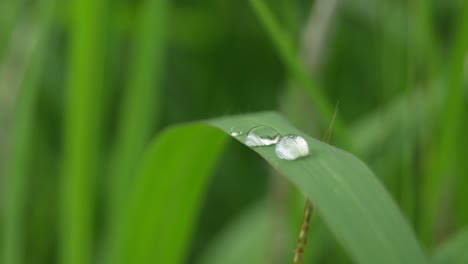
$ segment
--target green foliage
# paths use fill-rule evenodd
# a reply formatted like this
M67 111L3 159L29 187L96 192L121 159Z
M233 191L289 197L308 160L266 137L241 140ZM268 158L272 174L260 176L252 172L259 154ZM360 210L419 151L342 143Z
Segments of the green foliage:
M458 14L459 23L456 31L454 45L452 48L451 57L448 65L450 69L447 74L447 93L444 101L442 114L440 119L441 125L439 130L440 139L435 142L437 146L432 152L430 172L427 179L424 190L425 195L424 197L427 202L425 212L422 217L431 220L426 220L423 225L427 228L424 230L426 242L431 243L433 226L432 220L436 218L438 206L443 188L453 172L458 165L456 159L458 143L462 138L460 132L465 119L464 112L465 97L466 91L464 83L465 78L464 76L466 60L465 57L468 50L468 18L466 15L468 12L468 4L465 0L462 5ZM456 219L458 225L463 225L468 219ZM459 174L454 181L464 183L463 177ZM463 190L457 190L458 193L463 193ZM465 210L462 208L457 208L457 210ZM467 198L462 196L461 199Z
M278 52L288 69L293 78L300 86L304 88L313 103L317 109L319 116L322 117L322 125L331 120L333 113L333 104L330 104L324 95L322 90L311 80L301 63L295 51L293 44L286 36L271 13L268 8L262 0L249 0L258 17L272 38L277 47ZM339 117L335 122L335 133L343 145L349 145L349 140L346 136L343 125Z
M315 205L304 263L426 263L426 256L420 244L436 254L429 260L435 263L465 263L466 231L457 232L468 224L467 190L467 112L466 68L468 8L466 1L318 0L312 1L258 0L240 1L94 0L5 0L0 3L0 232L0 262L6 264L41 263L290 263L306 195ZM305 136L311 147L310 157L290 162L277 159L272 147L250 149L226 137L232 127L245 133L236 139L242 142L248 129L259 124L269 125L283 134L293 133ZM335 103L340 105L330 146L317 140L331 122ZM438 245L450 236L455 238Z
M105 1L71 1L71 24L72 32L69 59L68 88L65 100L65 129L64 142L63 181L60 195L62 224L61 241L61 263L87 263L91 261L93 253L93 238L94 228L93 224L95 205L94 201L96 196L96 179L99 171L100 135L102 110L100 106L103 95L103 70L101 66L104 61L104 24L107 6Z
M205 264L214 264L222 262L226 264L247 263L261 263L268 257L266 256L267 250L269 233L272 228L272 223L271 218L273 215L271 205L270 207L264 202L252 206L237 219L233 219L229 225L218 237L200 259L198 263Z
M225 140L223 136L200 125L194 125L189 128L177 127L163 132L149 147L143 158L139 169L134 188L130 189L122 210L119 221L113 231L116 236L110 241L115 244L109 263L151 263L155 260L166 263L181 263L184 259L184 254L193 225L208 178Z
M450 263L454 263L460 264L468 262L468 254L466 250L468 246L468 229L465 228L452 238L451 238L443 244L440 247L435 253L432 259L432 263L441 264Z
M43 70L42 65L48 52L47 49L47 43L51 37L51 31L55 6L55 0L42 0L37 3L40 17L40 26L37 35L38 40L33 49L21 86L15 113L15 117L17 121L12 129L11 157L7 160L9 161L7 187L5 190L5 199L7 202L5 206L4 235L5 239L4 244L4 250L2 256L2 263L8 264L21 263L24 259L25 255L24 248L24 230L27 206L26 192L29 187L28 175L32 173L31 166L35 147L40 147L34 142L38 140L33 133L34 127L38 125L36 121L37 115L39 87L38 80Z
M129 181L130 175L134 168L135 164L139 159L144 147L148 142L153 126L158 123L160 117L161 88L160 81L162 73L163 52L165 41L165 32L168 1L155 0L146 2L141 7L141 16L135 38L133 52L133 60L130 68L131 72L128 78L128 83L125 88L124 100L122 109L121 118L117 135L117 144L114 151L114 157L112 166L113 170L113 180L111 193L118 197L112 197L113 207L118 208L125 188ZM153 118L153 122L147 121ZM154 9L158 12L154 14Z
M231 127L246 132L251 128L260 125L273 126L281 135L292 134L300 135L307 139L312 151L309 157L293 161L279 160L272 147L253 148L277 170L291 181L303 192L314 201L314 206L337 237L356 261L360 263L425 263L425 257L412 232L390 197L365 165L349 154L313 139L290 126L282 117L275 114L262 114L216 119L207 122L229 133ZM169 129L156 139L144 157L134 190L130 191L128 209L122 212L122 224L117 226L115 232L122 232L114 240L116 244L116 257L111 259L110 263L149 263L154 259L167 263L178 263L184 259L183 248L194 222L195 212L205 185L208 172L212 168L223 142L223 137L199 125L189 125ZM238 138L242 142L246 133ZM354 243L357 236L361 243ZM185 159L183 166L179 163Z
M291 181L307 196L311 198L318 212L344 246L355 261L361 263L425 263L425 257L412 232L388 194L365 165L350 154L313 139L293 128L282 118L276 114L263 114L230 118L224 118L210 122L228 133L231 127L245 131L252 127L263 125L273 127L282 135L292 134L304 137L312 150L309 157L292 161L279 160L274 151L274 147L254 148L254 150L270 163L277 170ZM360 238L360 243L355 243L356 236Z

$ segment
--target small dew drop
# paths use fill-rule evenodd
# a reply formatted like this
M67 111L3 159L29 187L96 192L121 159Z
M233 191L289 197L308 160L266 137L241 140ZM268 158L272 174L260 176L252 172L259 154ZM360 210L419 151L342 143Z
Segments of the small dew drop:
M231 128L229 132L230 135L234 137L236 137L242 135L243 133L242 131L238 131L234 128Z
M280 159L289 160L295 160L301 157L309 156L309 149L308 144L305 139L299 136L295 135L286 135L280 139L276 146L275 150L276 154Z
M271 127L260 125L262 126L257 126L251 129L248 133L245 140L245 144L250 147L268 146L271 145L276 144L280 138L280 136L278 132L272 128Z

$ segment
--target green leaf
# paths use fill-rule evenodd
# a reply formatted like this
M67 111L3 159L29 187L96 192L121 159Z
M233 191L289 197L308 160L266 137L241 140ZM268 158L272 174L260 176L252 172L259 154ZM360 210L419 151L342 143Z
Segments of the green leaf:
M124 98L117 135L112 163L113 167L112 174L113 180L110 186L113 210L119 208L119 200L125 197L125 187L133 170L150 138L152 129L158 125L160 117L160 110L162 65L164 54L165 30L169 1L163 0L149 0L142 3L139 12L139 23L135 35L132 61Z
M104 44L106 19L107 1L103 0L74 0L69 3L71 14L71 26L69 50L68 85L66 100L64 137L63 178L61 192L61 214L62 228L60 245L61 249L60 255L61 263L73 264L78 263L89 263L93 257L94 230L93 229L95 217L94 212L96 189L96 180L99 176L100 157L101 105L104 88L104 70L103 63L105 59L105 48Z
M432 263L441 264L458 264L468 263L468 250L467 252L468 244L468 228L465 228L448 241L443 244L436 252L432 260Z
M39 89L39 80L43 73L45 59L48 49L48 44L52 36L53 16L56 4L55 0L40 0L35 7L36 8L38 17L37 41L32 54L27 64L27 68L25 74L17 100L14 126L12 130L11 149L11 156L8 161L8 165L7 178L5 186L2 190L5 194L5 209L4 232L3 236L4 242L3 246L4 248L0 258L0 262L6 264L13 264L24 263L25 257L24 225L27 206L27 202L26 197L32 171L30 169L31 161L33 157L34 147L34 130L37 125L36 117ZM12 4L19 1L8 1ZM1 46L0 48L0 58L1 56ZM12 8L9 12L13 12Z
M114 232L115 238L111 240L115 243L108 263L155 263L154 258L159 263L181 263L183 259L195 217L211 171L227 138L217 131L207 126L196 124L197 125L179 126L163 131L150 146L143 159L134 188L130 190L127 209L123 210Z
M272 237L269 233L272 227L272 211L263 200L261 203L256 204L242 213L242 215L230 223L228 227L223 230L210 245L201 257L198 263L203 264L216 264L220 263L227 264L233 264L244 263L259 264L265 262L268 244L268 239Z
M247 131L254 126L265 125L272 127L283 135L294 134L304 137L309 144L311 152L308 157L292 161L281 160L276 157L274 146L253 148L259 154L279 172L296 185L303 193L311 198L318 213L353 259L359 263L426 263L425 256L412 231L389 195L369 169L360 161L350 154L312 138L297 130L278 114L272 113L255 114L220 118L205 122L228 133L232 129L243 131L243 135L236 138L243 143ZM163 132L150 147L145 157L127 207L123 212L122 222L117 228L120 232L115 241L116 258L113 263L150 263L156 260L160 263L179 263L183 260L186 244L193 227L193 221L196 216L196 208L201 198L209 173L221 149L224 136L216 130L201 124L188 124L174 127Z
M25 1L19 0L4 0L0 2L0 39L2 40L0 43L0 63L3 59L9 44L9 41L14 30L16 20L17 20L20 14L21 8Z
M273 146L253 149L269 162L273 167L290 180L302 191L311 198L318 212L341 243L355 261L361 263L425 263L424 254L413 233L392 199L370 170L362 162L352 155L308 136L289 125L287 121L277 114L266 113L251 116L229 117L215 120L210 123L227 132L234 125L239 129L245 131L256 125L267 125L274 128L283 135L288 134L295 134L304 137L307 141L311 150L310 157L293 161L280 160L276 157Z
M458 170L456 167L456 157L461 154L458 150L460 146L460 140L466 137L459 132L462 131L462 125L465 121L465 114L464 110L466 89L464 84L465 76L465 56L468 50L468 15L468 1L463 1L458 11L457 28L453 42L452 52L448 67L447 93L443 105L443 114L436 119L440 124L439 130L440 136L436 140L428 162L430 165L428 169L428 175L426 175L422 192L424 202L421 228L424 241L431 247L435 236L434 231L438 224L436 220L442 194L442 188L447 180L454 167ZM464 215L456 214L456 221L458 225L465 224L468 219L464 219ZM456 186L461 188L458 193L465 194L464 185L458 184ZM457 177L454 181L464 183L463 177ZM466 210L463 204L459 209Z

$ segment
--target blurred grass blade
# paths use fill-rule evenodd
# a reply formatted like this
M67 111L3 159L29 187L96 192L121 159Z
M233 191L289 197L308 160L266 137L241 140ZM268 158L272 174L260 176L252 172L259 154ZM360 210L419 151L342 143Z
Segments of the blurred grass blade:
M465 228L457 234L439 247L436 251L434 256L432 259L432 263L437 264L463 264L468 263L468 228Z
M460 145L459 149L460 153L457 158L458 166L458 176L457 181L454 202L455 200L455 210L456 228L461 228L468 225L468 204L465 202L468 201L468 195L466 190L466 186L468 186L468 177L465 176L468 175L468 163L466 162L466 158L468 155L468 138L465 136L460 139ZM460 133L462 135L468 135L468 122L464 122L463 127ZM465 108L464 112L468 114L468 104L465 104L464 108Z
M301 87L307 92L319 115L321 123L324 128L333 117L333 105L327 100L326 96L323 92L312 80L303 66L294 48L293 44L283 32L279 24L271 12L262 0L249 0L254 11L272 39L281 59L282 59L293 78L298 84ZM351 143L346 133L344 124L339 116L336 119L334 133L340 142L344 147L349 148Z
M98 176L99 150L100 113L101 113L100 105L103 88L104 42L105 37L104 30L105 26L106 0L74 0L69 2L71 15L71 29L68 78L68 88L66 100L64 147L64 176L61 197L61 221L62 225L61 240L61 250L60 255L62 263L71 264L91 263L93 242L94 196L95 182Z
M311 156L294 161L278 160L273 146L253 149L258 153L277 170L291 181L303 192L311 198L317 211L353 259L359 263L425 263L425 256L412 231L391 198L369 169L355 157L343 151L311 138L294 128L280 116L274 113L262 113L257 114L220 118L206 122L228 133L232 127L245 132L256 125L266 125L274 128L283 135L288 134L296 134L306 138L311 150ZM166 130L151 146L143 162L136 187L129 198L129 208L122 214L128 217L117 230L121 232L115 241L117 254L112 263L180 263L183 259L186 240L190 232L196 208L209 172L220 150L224 137L217 131L199 124L179 126ZM242 143L246 133L238 138Z
M412 41L409 43L411 52L414 52L417 59L425 58L428 64L424 66L426 73L430 79L437 73L441 66L441 51L440 42L435 33L435 27L434 8L435 4L430 1L409 2L414 11L414 15L412 17L416 29L412 33Z
M468 194L466 190L467 176L463 170L464 164L458 164L449 159L457 160L457 156L462 156L466 157L468 144L462 145L466 138L466 133L463 133L463 124L466 124L466 120L467 91L466 87L468 44L468 1L463 1L463 6L459 13L460 18L459 22L458 35L456 39L453 55L449 83L450 86L449 99L447 103L448 108L445 114L445 122L443 126L442 138L443 146L440 154L448 164L456 164L456 185L457 201L468 201ZM457 202L455 209L455 223L458 228L468 225L468 208L465 202Z
M455 167L458 151L460 138L465 136L460 134L461 128L466 118L464 114L465 97L464 80L465 59L468 49L468 8L468 1L462 1L460 9L458 13L458 21L453 50L450 59L448 78L447 84L448 88L447 94L445 98L443 115L439 118L440 124L440 140L431 154L429 171L423 189L424 209L423 207L422 225L424 241L431 246L435 238L433 233L436 223L436 219L437 211L442 189L445 185L446 176L456 173ZM468 219L455 219L458 224L468 221ZM462 193L466 193L465 186L459 186ZM462 175L459 175L457 180L463 182ZM461 210L466 210L466 208L461 208Z
M17 100L16 105L15 121L11 133L12 139L10 147L11 151L7 175L7 182L5 186L5 198L6 204L5 213L3 251L1 261L5 264L18 264L24 262L25 250L24 232L26 203L27 196L28 178L30 173L33 150L33 136L35 124L35 115L37 104L39 88L39 82L44 66L44 61L48 48L47 44L50 38L55 7L55 0L42 0L37 3L38 5L39 22L36 43L25 73Z
M139 159L144 146L148 143L151 131L159 123L159 113L161 101L160 97L163 53L165 39L164 34L169 1L165 0L146 0L141 5L139 15L140 19L136 33L132 56L132 62L129 68L130 72L125 92L121 118L118 130L112 165L112 204L113 210L117 210L120 206L120 197L125 194L129 175Z
M267 258L267 251L268 241L271 237L270 231L272 230L273 214L265 201L256 204L241 214L241 216L230 223L215 239L200 258L197 264L216 264L220 263L227 264L237 264L241 263L258 264L264 263Z
M255 204L249 208L238 217L228 224L223 230L206 248L197 261L198 264L215 264L219 263L228 264L236 264L240 263L259 264L272 263L267 260L274 261L274 263L289 263L293 255L291 251L277 253L278 247L272 241L276 235L282 238L281 243L285 249L291 250L295 246L296 232L302 221L302 216L304 204L304 198L301 194L300 200L293 205L297 210L293 210L295 215L294 220L290 227L286 232L293 236L288 236L282 233L278 234L277 225L275 225L276 217L274 205L268 203L264 201ZM307 247L304 256L305 263L338 263L337 258L339 256L335 250L333 257L329 253L334 249L333 238L318 217L313 217L311 221L310 229L308 237ZM278 255L285 255L286 259L271 259Z
M395 134L398 129L403 129L414 134L408 135L413 138L417 136L417 128L425 125L430 117L439 113L441 109L441 92L442 88L439 80L432 88L424 92L419 89L400 95L386 105L378 112L373 112L363 117L354 123L349 130L350 134L353 139L353 145L356 151L365 157L371 157L381 146L390 141L391 136ZM404 114L407 110L406 105L418 105L421 109L415 113L409 116Z
M209 127L200 125L193 125L189 127L181 126L162 132L150 146L142 162L135 184L135 188L131 189L128 197L128 207L121 213L122 220L114 232L115 237L113 251L109 263L182 263L185 256L184 252L193 227L193 223L211 171L219 155L226 137Z
M10 37L11 37L14 28L15 22L20 12L20 10L25 1L23 0L2 0L0 3L0 65L2 61L4 53L8 46Z

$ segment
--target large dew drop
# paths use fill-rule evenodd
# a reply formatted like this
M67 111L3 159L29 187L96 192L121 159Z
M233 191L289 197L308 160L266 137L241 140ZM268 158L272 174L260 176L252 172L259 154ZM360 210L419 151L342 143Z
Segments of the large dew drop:
M309 155L309 149L308 144L305 139L299 136L295 135L287 135L282 137L276 145L275 151L277 156L281 159L288 160L294 160L299 158L304 157Z
M262 126L257 126L251 129L248 133L245 140L245 144L250 147L268 146L271 145L276 144L280 138L280 136L278 132L272 128L271 127L260 125Z

